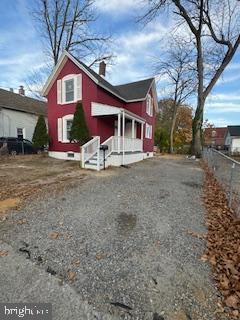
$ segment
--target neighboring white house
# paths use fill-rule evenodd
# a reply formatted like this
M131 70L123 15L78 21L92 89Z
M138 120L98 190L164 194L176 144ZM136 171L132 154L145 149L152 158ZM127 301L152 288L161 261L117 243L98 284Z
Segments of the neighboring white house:
M47 120L47 106L45 102L25 96L24 88L20 85L19 93L15 93L11 91L0 89L0 137L18 137L30 140L31 141L37 120L39 115L43 115Z
M229 126L227 127L227 131L225 141L225 145L228 146L229 151L231 154L236 153L240 153L240 125L238 126Z

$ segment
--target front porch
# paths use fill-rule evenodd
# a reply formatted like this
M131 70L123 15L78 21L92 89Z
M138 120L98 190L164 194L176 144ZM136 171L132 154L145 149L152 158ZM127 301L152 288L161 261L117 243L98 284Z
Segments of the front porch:
M107 146L105 153L106 166L111 165L119 166L143 160L143 133L145 120L137 115L125 109L97 103L92 103L91 113L93 117L112 117L116 118L114 122L113 135L109 137L101 143L101 145ZM96 136L82 147L82 166L87 168L89 164L94 168L92 169L100 170L102 165L104 156L101 150L100 151L100 136Z

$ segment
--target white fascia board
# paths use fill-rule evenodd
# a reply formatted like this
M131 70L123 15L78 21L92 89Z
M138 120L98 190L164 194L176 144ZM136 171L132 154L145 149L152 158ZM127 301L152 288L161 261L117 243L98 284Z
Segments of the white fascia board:
M41 95L45 97L48 93L52 84L56 79L59 73L65 64L67 60L65 51L63 52L57 64L54 68L54 69L49 77L42 90Z
M73 61L75 65L76 65L82 70L97 84L99 84L97 79L90 74L84 67L84 66L79 63L74 57L65 50L62 54L57 64L52 72L43 88L42 92L40 93L44 96L46 96L48 93L53 83L56 79L59 73L65 64L68 58Z
M133 119L141 123L145 123L145 119L142 118L134 113L131 112L126 109L99 103L93 102L91 104L91 115L94 116L113 115L115 115L125 113L126 117Z
M156 113L158 110L158 103L157 96L156 83L154 78L153 80L146 96L145 98L146 100L147 96L149 93L152 87L153 93L153 100Z
M126 109L123 109L122 107L121 111L125 113L126 117L137 121L137 122L144 123L146 122L146 120L139 116L134 113L131 112Z
M121 109L116 107L104 104L92 102L91 107L91 115L94 116L112 115L116 115L120 113L121 113Z
M62 54L57 64L52 72L43 88L42 93L41 91L42 96L46 96L48 93L51 87L53 82L56 80L57 76L66 62L68 58L83 71L88 75L90 79L94 81L95 83L121 100L128 103L133 102L143 101L147 98L146 97L141 99L127 100L122 97L103 85L90 73L89 73L87 69L69 53L65 50ZM150 90L152 85L152 83L149 89Z

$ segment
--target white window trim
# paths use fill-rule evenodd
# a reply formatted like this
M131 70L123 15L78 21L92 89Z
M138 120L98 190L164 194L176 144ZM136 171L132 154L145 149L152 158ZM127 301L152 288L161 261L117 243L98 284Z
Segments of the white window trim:
M70 143L70 141L71 140L67 139L67 120L73 120L74 116L73 114L68 114L70 115L64 115L66 116L62 117L62 143Z
M62 78L62 104L70 104L76 102L76 76L75 74L72 74L68 75ZM74 99L70 101L66 101L66 89L65 82L69 80L73 80L74 82Z
M147 95L146 104L146 113L150 116L152 117L153 115L153 99L150 94Z
M57 104L59 105L63 105L75 103L78 101L82 101L82 74L80 73L78 74L69 74L60 79L57 80ZM69 101L66 101L66 86L65 82L69 80L73 80L74 82L74 93L73 100Z
M23 135L23 139L26 139L26 132L25 128L20 127L16 127L16 135L18 138L18 129L22 129Z
M152 125L150 125L146 123L145 128L145 138L150 139L152 139Z

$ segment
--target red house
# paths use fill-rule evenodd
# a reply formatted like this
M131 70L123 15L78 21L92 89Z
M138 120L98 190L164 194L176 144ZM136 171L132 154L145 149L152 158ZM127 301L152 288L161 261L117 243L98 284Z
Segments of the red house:
M50 140L49 155L55 158L81 160L83 167L99 170L103 167L103 157L100 145L107 145L108 149L105 154L106 158L106 166L112 165L118 166L135 162L142 160L147 157L153 157L155 115L157 111L157 96L155 82L154 78L116 86L112 85L104 79L106 66L104 62L100 62L99 74L65 51L62 55L59 61L43 89L43 95L48 99L48 120ZM82 102L86 120L92 139L80 148L78 144L69 141L69 136L77 101Z

